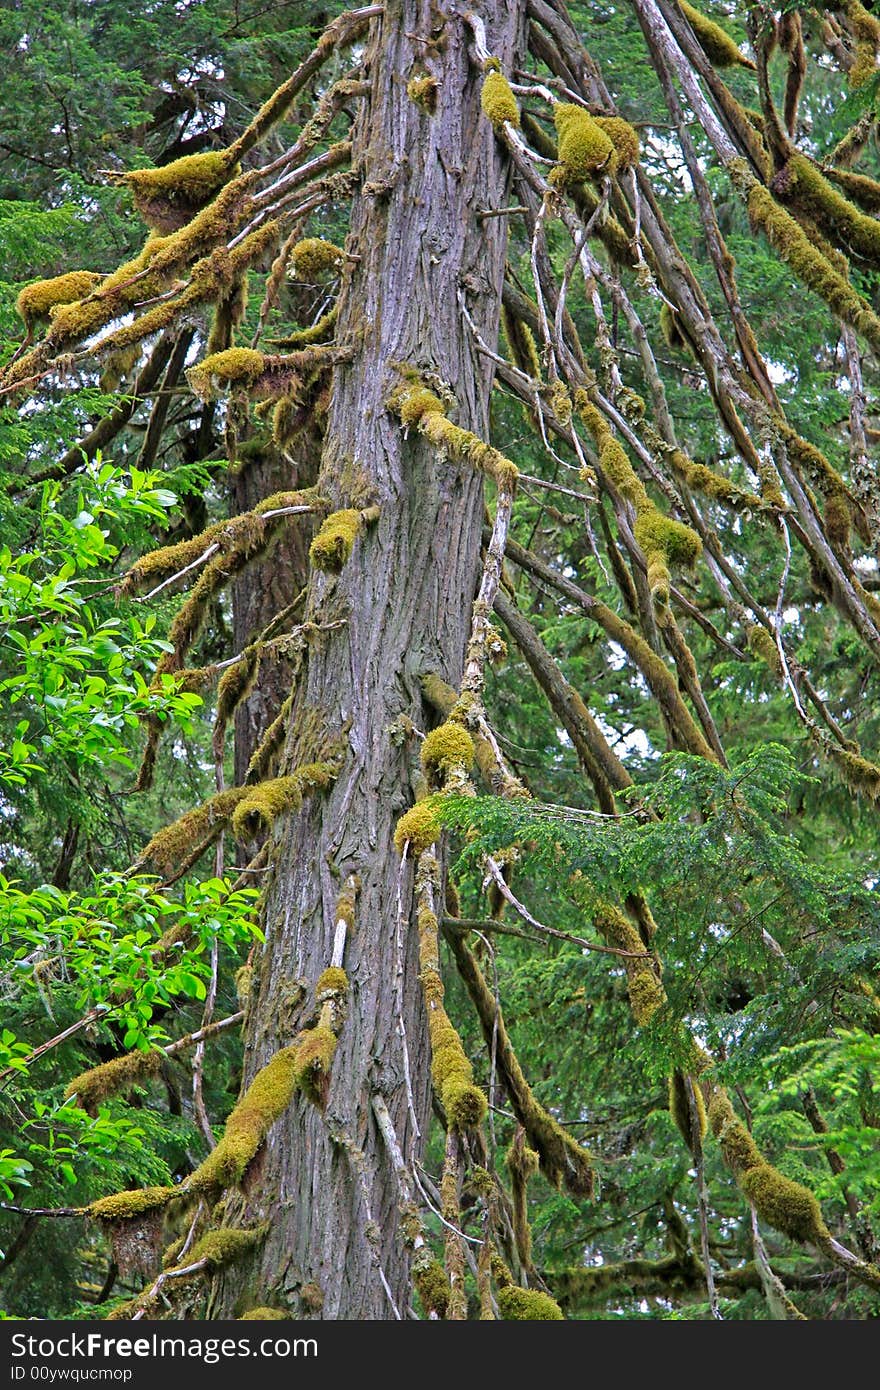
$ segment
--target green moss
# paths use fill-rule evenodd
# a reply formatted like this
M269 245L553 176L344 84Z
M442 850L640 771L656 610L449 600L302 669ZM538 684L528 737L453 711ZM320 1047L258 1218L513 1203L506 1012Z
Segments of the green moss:
M401 816L397 823L393 842L398 852L402 854L405 845L409 842L409 852L412 857L417 857L432 844L440 838L442 828L435 809L428 799L417 804Z
M770 632L759 624L755 623L746 625L746 639L749 650L762 659L777 678L781 679L783 674L782 665L776 642Z
M271 1128L289 1106L298 1086L298 1062L296 1046L280 1049L256 1075L245 1093L228 1117L224 1132L216 1147L187 1180L186 1187L191 1192L216 1194L238 1184Z
M235 987L237 1000L241 1009L247 1009L250 998L253 980L253 969L251 965L245 964L239 968L235 975Z
M296 1084L309 1099L322 1106L325 1101L331 1068L337 1045L337 1036L329 1026L319 1025L301 1032L293 1045L296 1061Z
M638 163L640 155L640 143L638 133L632 125L621 117L603 117L599 116L594 118L595 122L611 141L615 152L615 169L620 171L633 167Z
M863 757L859 754L829 742L828 751L832 760L843 776L847 784L855 793L867 796L873 802L880 803L880 766Z
M226 825L242 798L251 789L245 788L232 788L217 794L201 806L189 812L155 834L142 852L140 863L151 863L162 876L170 876L200 846L207 847Z
M685 0L679 0L680 7L688 21L698 42L713 65L721 68L739 65L754 69L754 63L743 55L734 41L721 26L697 10Z
M669 1110L688 1149L692 1149L692 1128L691 1111L685 1074L676 1069L669 1078ZM708 1127L708 1121L704 1099L699 1085L693 1079L691 1086L694 1098L697 1117L699 1136L701 1140L705 1137Z
M282 1310L264 1306L258 1306L241 1315L240 1321L249 1320L289 1320L290 1315Z
M214 391L216 382L226 385L251 386L266 370L266 359L262 353L253 349L238 347L212 354L186 371L187 378L194 392L203 400L210 399Z
M870 14L859 0L844 0L840 7L844 11L849 26L856 40L854 60L848 75L849 86L856 91L873 78L877 71L877 58L880 47L880 21Z
M186 1235L181 1235L166 1248L162 1256L162 1265L164 1269L172 1268L177 1265L179 1258L187 1239Z
M497 1297L499 1311L503 1320L522 1320L526 1321L549 1320L564 1320L562 1312L557 1302L549 1295L540 1290L528 1290L510 1283L507 1287L499 1289Z
M100 274L87 271L73 271L50 279L37 281L21 290L16 299L16 311L29 327L42 320L48 320L51 310L57 306L70 304L80 300L90 292L103 279Z
M641 1027L646 1026L666 1000L665 992L649 957L644 954L645 948L639 933L622 911L612 904L606 902L598 905L593 911L593 920L598 930L608 943L621 950L643 953L639 956L622 958L627 977L627 986L630 1005L634 1020Z
M257 833L270 831L276 819L299 809L304 799L315 791L327 789L334 780L335 773L331 763L313 763L304 765L290 776L273 779L240 789L243 794L232 817L232 829L237 838L247 841L254 838Z
M69 1082L65 1090L65 1099L75 1096L81 1107L94 1115L100 1103L116 1095L123 1094L135 1086L143 1084L157 1075L164 1058L163 1052L155 1047L144 1051L138 1050L123 1055L77 1076Z
M434 778L442 785L448 775L458 767L469 773L474 764L475 756L474 742L467 730L457 722L447 721L427 734L421 745L420 758L422 768L428 777Z
M581 181L603 171L614 172L616 155L614 143L608 134L586 110L580 106L568 103L558 103L554 108L554 121L558 136L558 157L566 181Z
M316 999L320 1002L324 996L346 994L348 990L348 977L345 970L340 967L330 966L325 969L319 977L316 986Z
M413 1271L413 1281L420 1298L425 1315L436 1314L439 1319L444 1318L452 1295L450 1283L443 1266L434 1257L429 1257L426 1262L421 1264L414 1262Z
M318 238L306 238L297 243L291 252L290 263L292 277L299 281L316 281L324 272L331 271L338 272L345 263L344 252L328 241Z
M236 171L236 162L227 151L208 151L183 157L158 168L133 170L121 176L121 181L131 190L135 205L146 223L160 233L174 232L191 220L214 196Z
M309 552L310 560L316 568L326 572L339 573L350 558L357 538L363 526L362 513L354 509L345 509L336 512L327 517L311 544Z
M670 304L664 301L660 308L659 321L660 330L668 347L673 351L685 353L692 356L691 345L679 326L677 313Z
M571 397L565 384L558 378L551 383L548 392L548 398L550 406L562 424L567 426L571 421L573 410Z
M407 84L407 95L417 106L431 116L435 114L437 108L438 86L437 79L429 74L420 74L410 78Z
M181 1194L182 1188L155 1186L115 1193L92 1202L87 1209L89 1216L94 1220L109 1223L132 1219L165 1206L173 1198Z
M765 1223L794 1241L821 1244L830 1237L816 1197L806 1187L784 1176L766 1162L750 1167L739 1179L742 1190L756 1208L758 1215Z
M880 351L880 320L865 299L854 290L847 280L812 243L810 239L794 218L778 204L770 192L756 181L752 181L744 161L731 161L730 170L734 181L748 187L747 202L749 217L754 229L762 231L774 248L806 286L821 298L841 318L867 340L876 351Z
M481 108L497 133L501 133L506 122L519 129L520 119L518 104L507 79L500 71L494 70L488 72L484 79L481 91Z
M257 1244L265 1238L267 1227L261 1226L250 1230L231 1228L210 1231L201 1238L185 1258L187 1264L205 1261L209 1270L213 1271L218 1270L236 1261L251 1252Z
M863 213L838 190L810 160L800 153L792 153L773 187L779 182L785 190L783 197L808 214L836 244L874 264L880 263L880 223L874 218Z

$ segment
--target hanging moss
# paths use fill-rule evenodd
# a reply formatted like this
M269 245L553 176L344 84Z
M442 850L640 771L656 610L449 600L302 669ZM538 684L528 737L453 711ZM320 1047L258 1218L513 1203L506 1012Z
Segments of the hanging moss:
M42 320L48 321L52 308L79 301L89 293L103 278L99 273L85 271L74 271L46 280L40 280L23 288L19 293L15 303L16 310L29 329Z
M754 63L742 54L735 42L722 27L689 4L687 0L679 0L680 7L690 25L698 42L703 49L713 66L723 68L738 65L754 70Z
M268 1229L266 1224L252 1229L226 1228L207 1232L196 1244L186 1257L186 1264L205 1261L209 1270L216 1271L232 1263L248 1254L264 1239Z
M614 160L615 170L619 172L635 166L640 159L640 144L638 132L630 123L618 116L610 117L596 116L595 122L610 140L614 148Z
M794 204L816 222L835 243L845 249L847 254L855 254L875 265L880 263L880 223L874 218L863 213L826 178L822 171L805 156L794 151L773 182L774 191L778 183L783 190L784 201Z
M880 49L880 20L869 13L859 0L843 0L841 5L856 42L854 60L848 74L849 85L854 90L861 88L876 75L878 68L877 60Z
M415 805L398 820L393 841L398 852L402 854L405 845L409 842L409 854L415 858L439 839L443 829L431 801L426 800Z
M562 424L566 426L570 424L573 411L572 400L567 388L563 382L557 378L551 384L548 391L548 398L551 408Z
M224 1132L215 1149L192 1174L186 1183L187 1190L195 1193L216 1194L238 1184L271 1128L289 1106L298 1086L298 1063L296 1046L281 1049L256 1075L245 1093L228 1117Z
M258 1306L241 1315L240 1321L251 1320L290 1320L290 1314L282 1310L264 1306Z
M429 74L422 73L411 77L407 84L407 94L411 101L431 117L436 113L438 96L438 83L436 78Z
M513 1284L499 1290L497 1297L499 1311L503 1320L531 1321L546 1320L564 1320L562 1312L557 1302L548 1294L540 1290L528 1290Z
M664 516L654 507L642 509L637 518L634 529L635 538L647 555L660 552L669 564L689 568L694 566L702 551L702 543L699 535L688 526Z
M413 1282L422 1304L426 1317L433 1313L440 1319L444 1319L452 1294L450 1281L442 1265L433 1256L428 1256L424 1263L418 1263L418 1256L413 1264Z
M266 360L263 353L249 348L238 347L211 354L186 371L187 378L194 392L203 400L209 400L214 392L216 382L226 385L250 386L265 372Z
M157 872L167 877L174 873L201 844L205 848L224 828L241 799L251 789L245 788L231 788L217 794L201 806L189 812L154 835L141 854L139 864L153 864Z
M459 722L447 721L427 734L421 745L420 758L422 768L428 778L435 778L441 786L448 775L458 767L469 773L474 764L475 756L474 742L467 730Z
M527 1198L527 1187L529 1180L539 1172L540 1157L537 1151L527 1146L525 1130L519 1125L504 1159L511 1177L511 1194L513 1210L513 1229L518 1254L522 1265L528 1268L531 1262L531 1230L528 1219Z
M880 766L863 757L859 754L829 742L827 746L827 751L849 787L857 794L865 795L876 804L880 804Z
M299 281L314 282L328 271L338 272L345 263L344 252L328 241L318 238L306 238L297 243L292 249L290 259L290 270L292 278Z
M305 328L295 330L286 337L267 340L276 348L290 349L301 348L312 345L324 343L333 337L338 318L338 301L313 324Z
M173 233L191 221L238 170L235 158L225 149L184 156L159 168L132 170L118 177L131 191L136 208L149 227L162 234Z
M738 510L761 510L765 505L765 499L722 476L704 464L695 462L683 450L676 448L663 453L663 457L667 459L676 475L690 487L715 501L722 502Z
M693 355L690 342L680 328L678 315L671 305L664 301L660 308L659 321L660 329L666 343L670 350Z
M675 1069L669 1079L669 1110L688 1149L692 1149L692 1119L688 1091L687 1078L680 1070ZM700 1088L691 1078L691 1084L697 1116L698 1133L701 1141L705 1136L708 1128L708 1121L704 1099Z
M110 1223L134 1219L164 1206L173 1198L181 1194L182 1188L154 1186L116 1193L93 1201L87 1209L89 1217L99 1222Z
M783 669L777 645L772 635L766 628L759 624L753 623L746 626L746 639L749 650L762 659L778 679L782 679Z
M582 181L597 173L605 171L613 172L616 165L616 153L614 144L609 135L583 107L568 103L557 103L554 108L554 121L558 136L558 156L564 181Z
M591 1157L538 1101L525 1078L511 1043L504 1018L472 952L468 948L462 936L456 933L448 937L460 974L477 1013L487 1046L493 1049L501 1078L518 1121L524 1127L529 1144L539 1153L542 1172L549 1182L561 1186L563 1182L572 1194L579 1197L591 1197L594 1191L595 1181Z
M829 1239L830 1234L822 1216L818 1202L812 1192L800 1184L784 1176L767 1163L760 1163L747 1170L740 1179L740 1187L754 1205L760 1218L768 1225L795 1241L821 1244Z
M839 186L850 201L866 212L876 216L880 213L880 182L866 175L835 167L824 167L823 172L826 179Z
M772 194L752 177L745 160L733 160L728 168L736 185L746 191L748 211L753 229L763 231L770 243L807 287L819 296L842 319L867 340L876 351L880 351L880 321L867 302L858 294L844 277L813 244L794 218L776 202Z
M362 513L355 509L345 509L336 512L327 517L311 544L309 552L310 560L316 568L326 572L339 573L350 558L356 540L363 526Z
M255 834L269 832L278 818L299 809L304 798L317 790L324 790L333 783L335 772L330 763L310 763L302 766L290 776L273 779L240 789L243 793L232 816L232 830L237 838L245 841L254 838Z
M79 1105L94 1116L100 1103L114 1096L124 1094L137 1085L142 1085L157 1075L165 1054L158 1048L150 1048L144 1051L138 1050L123 1055L77 1076L69 1082L65 1090L65 1098L76 1097Z
M643 953L636 957L621 958L626 971L629 1000L634 1020L639 1027L646 1027L666 1000L666 994L656 974L651 959L645 954L645 947L637 930L619 908L609 903L601 903L592 912L594 924L608 943L621 950Z
M292 1049L295 1055L296 1083L298 1087L307 1098L322 1107L326 1101L331 1068L337 1045L337 1036L329 1026L321 1025L305 1030L298 1035Z

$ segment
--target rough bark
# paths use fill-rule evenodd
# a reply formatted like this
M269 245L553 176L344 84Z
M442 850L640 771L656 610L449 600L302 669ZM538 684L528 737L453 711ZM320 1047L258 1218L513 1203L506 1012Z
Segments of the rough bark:
M296 699L286 757L290 766L315 758L314 717L319 711L329 734L344 735L345 762L331 792L317 795L276 830L265 913L266 944L258 963L247 1029L245 1082L305 1024L316 978L331 959L337 894L350 873L360 876L360 894L344 960L350 982L348 1019L341 1030L325 1112L298 1096L248 1173L246 1191L227 1200L227 1219L234 1224L272 1222L257 1257L228 1271L216 1292L211 1313L231 1317L245 1307L266 1302L327 1319L385 1319L405 1314L411 1296L408 1263L398 1231L394 1174L371 1115L371 1093L384 1094L406 1157L421 1150L408 1113L403 1056L393 992L399 858L392 844L395 820L413 801L418 748L393 742L388 727L403 714L423 729L430 718L418 683L421 672L437 671L455 686L460 679L478 568L484 493L479 475L439 458L415 431L407 439L386 404L398 378L395 364L410 363L453 390L455 422L486 436L491 367L476 359L456 295L462 289L479 330L492 341L497 332L506 237L505 218L478 219L478 210L505 205L506 164L479 109L479 77L468 57L469 32L452 5L402 0L373 22L367 58L372 91L356 130L354 158L363 178L346 247L352 259L340 309L339 338L354 348L354 361L338 369L319 486L337 508L380 505L380 521L362 533L341 575L312 574L307 615L317 623L345 619L347 624L314 643ZM424 1137L430 1112L427 1042L418 983L415 932L406 933L402 996L417 1120ZM510 67L524 22L521 7L488 0L479 7L493 51ZM438 80L437 112L432 118L407 97L406 80L426 67ZM322 1308L300 1297L304 1284L321 1288ZM407 865L402 899L409 917L412 869Z

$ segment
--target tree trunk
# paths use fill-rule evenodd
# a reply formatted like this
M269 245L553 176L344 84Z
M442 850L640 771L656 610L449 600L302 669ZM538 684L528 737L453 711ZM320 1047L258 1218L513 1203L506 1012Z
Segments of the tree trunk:
M245 1083L309 1021L316 979L331 960L338 893L351 874L358 875L360 890L345 955L350 991L325 1110L298 1095L247 1174L245 1191L227 1199L226 1221L235 1225L270 1221L269 1233L254 1259L227 1270L215 1293L212 1316L233 1316L259 1302L329 1319L405 1317L410 1300L409 1267L399 1232L395 1178L370 1112L372 1093L385 1096L406 1156L419 1155L430 1117L429 1053L419 986L416 933L407 930L412 900L411 865L403 878L403 979L401 997L419 1138L412 1125L394 989L399 858L393 846L394 822L413 801L418 762L417 740L395 741L389 727L404 714L423 730L429 718L418 682L422 672L437 671L454 686L460 681L479 564L483 495L481 476L443 460L414 432L407 440L387 405L401 364L412 365L455 393L452 419L486 437L492 368L476 354L456 296L462 291L480 333L495 342L506 241L505 218L479 219L480 209L504 207L508 172L479 106L480 78L468 55L471 35L451 4L393 0L371 31L368 61L371 90L355 133L354 163L362 177L346 248L351 269L340 307L339 340L353 348L353 361L337 371L319 484L335 508L380 506L379 522L362 532L341 574L312 573L307 616L315 623L345 622L313 641L297 695L286 755L288 770L319 755L319 729L342 738L346 759L330 793L317 793L276 829L265 907L266 942L255 972L246 1035ZM479 7L491 48L508 70L522 36L523 8L488 0ZM430 116L407 96L407 79L428 71L438 80L436 115Z

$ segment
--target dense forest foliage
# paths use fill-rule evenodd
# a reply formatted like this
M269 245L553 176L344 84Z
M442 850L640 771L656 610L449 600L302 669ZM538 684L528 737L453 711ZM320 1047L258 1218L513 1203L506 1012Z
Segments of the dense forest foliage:
M861 3L648 0L453 4L392 0L346 13L331 3L173 0L15 0L0 9L6 76L0 107L0 1309L5 1317L699 1319L868 1319L880 1314L880 841L880 479L880 21Z

